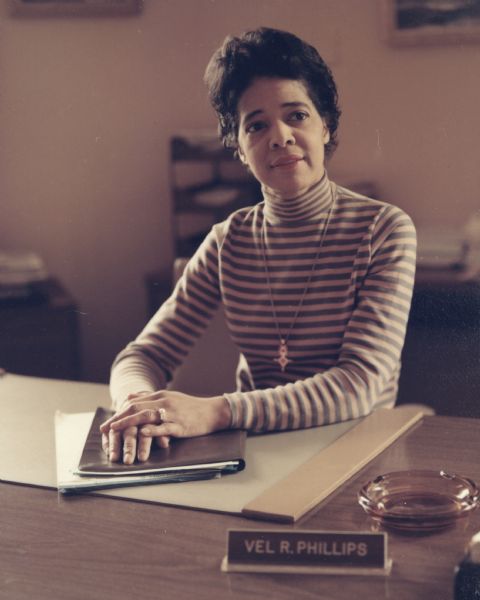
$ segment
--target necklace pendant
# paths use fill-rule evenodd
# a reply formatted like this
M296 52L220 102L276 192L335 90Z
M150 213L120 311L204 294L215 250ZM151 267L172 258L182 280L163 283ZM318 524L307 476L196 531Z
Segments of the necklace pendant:
M278 348L278 357L273 360L278 363L280 367L282 372L284 372L287 366L291 361L288 357L288 348L287 343L284 339L280 339L280 344Z

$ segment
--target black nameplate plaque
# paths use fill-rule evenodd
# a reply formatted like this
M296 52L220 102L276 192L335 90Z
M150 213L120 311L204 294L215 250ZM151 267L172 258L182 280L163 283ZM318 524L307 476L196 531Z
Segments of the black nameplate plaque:
M228 535L228 553L222 564L222 570L233 571L295 572L314 573L379 574L386 575L392 566L387 554L387 533L371 533L299 530L229 530Z

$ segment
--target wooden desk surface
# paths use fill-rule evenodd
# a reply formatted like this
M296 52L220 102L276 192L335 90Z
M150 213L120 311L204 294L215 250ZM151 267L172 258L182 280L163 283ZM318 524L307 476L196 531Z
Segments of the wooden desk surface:
M450 600L452 596L454 567L461 558L466 544L472 535L480 529L480 511L475 512L452 528L438 533L418 536L395 533L389 535L390 555L394 562L390 577L304 576L258 574L225 574L220 571L220 562L225 552L227 528L268 528L273 524L246 520L239 517L93 496L59 497L55 491L2 483L0 487L0 599L19 600L34 598L38 600L119 600L137 598L144 600L166 598L197 600L273 598L277 600L335 599L370 598L396 600ZM272 526L287 529L312 529L369 531L373 523L357 504L356 494L361 484L379 474L394 470L412 468L441 468L463 474L480 482L480 420L445 417L426 417L424 422L389 448L313 512L295 525Z

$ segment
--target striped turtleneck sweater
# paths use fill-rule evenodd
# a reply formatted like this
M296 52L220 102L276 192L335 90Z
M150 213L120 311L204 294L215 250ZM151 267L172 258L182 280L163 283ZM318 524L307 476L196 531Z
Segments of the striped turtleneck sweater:
M131 392L164 388L196 339L204 330L219 304L223 305L228 329L240 352L236 392L224 394L232 411L231 427L259 431L305 428L361 417L378 407L391 407L395 403L400 367L400 360L410 305L415 271L416 237L411 219L397 207L356 194L331 182L326 175L315 187L296 199L285 201L264 193L264 202L236 211L225 221L214 226L187 266L172 294L136 339L117 356L112 370L111 391L116 406ZM283 372L278 362L280 338L287 339L289 362Z

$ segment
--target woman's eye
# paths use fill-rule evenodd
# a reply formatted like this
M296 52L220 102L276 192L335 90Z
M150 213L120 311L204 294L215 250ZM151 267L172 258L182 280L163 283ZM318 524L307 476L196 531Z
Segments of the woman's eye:
M290 115L290 120L297 121L302 121L308 118L309 114L303 111L296 111Z
M247 125L246 130L247 133L254 133L262 129L265 125L264 123L260 121L256 121L251 123Z

